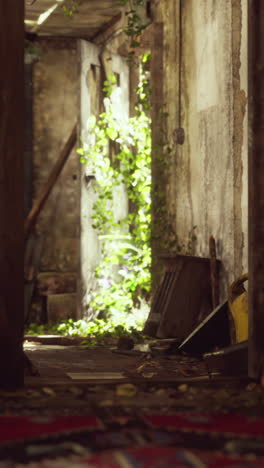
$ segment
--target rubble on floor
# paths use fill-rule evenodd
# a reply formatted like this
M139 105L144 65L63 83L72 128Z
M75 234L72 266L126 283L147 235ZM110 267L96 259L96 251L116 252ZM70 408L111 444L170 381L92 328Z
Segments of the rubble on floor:
M197 460L192 466L230 466L235 463L245 463L249 466L264 466L264 393L262 387L247 379L211 378L202 359L177 354L172 341L163 342L154 340L135 354L116 354L117 343L86 349L78 345L73 346L47 345L34 342L24 344L26 352L40 371L40 377L26 377L26 387L17 392L0 392L0 458L5 467L51 468L86 467L134 467L139 466L129 458L132 452L142 467L177 466L177 457L188 456L180 466L189 466L188 459ZM71 379L69 375L77 372L88 375L85 380ZM125 464L119 464L116 449L121 458L127 457ZM167 461L166 465L159 462L162 453ZM89 378L96 373L101 373L100 379ZM124 378L114 378L122 372ZM154 446L158 456L153 458ZM104 373L108 374L106 379L102 378Z

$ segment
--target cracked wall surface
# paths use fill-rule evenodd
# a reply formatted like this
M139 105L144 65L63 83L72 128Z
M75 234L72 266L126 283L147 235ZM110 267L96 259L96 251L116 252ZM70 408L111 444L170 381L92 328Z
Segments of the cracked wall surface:
M79 69L76 40L59 39L40 39L39 43L41 51L40 59L34 66L33 82L34 90L33 102L34 120L33 189L33 195L34 199L38 196L46 182L63 146L68 138L74 124L78 120ZM62 171L38 219L37 230L45 236L43 251L40 264L40 271L76 272L79 260L79 226L80 222L79 207L79 159L75 150L73 150Z
M196 226L197 237L195 254L204 257L209 256L209 238L212 234L216 240L218 258L222 260L221 283L221 296L225 296L228 287L233 280L247 270L247 98L247 0L236 0L229 2L222 0L186 0L181 3L182 24L180 33L179 17L180 9L180 2L171 0L165 9L161 2L154 1L153 8L155 20L164 22L164 110L168 112L167 141L171 141L172 153L167 188L167 210L174 215L175 230L179 239L183 244L188 238L189 232ZM185 131L185 140L183 145L176 144L173 140L173 130L182 126Z

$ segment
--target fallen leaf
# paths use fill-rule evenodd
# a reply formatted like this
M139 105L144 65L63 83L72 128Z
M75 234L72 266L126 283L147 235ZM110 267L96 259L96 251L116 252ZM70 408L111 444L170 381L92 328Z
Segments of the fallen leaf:
M116 389L116 394L119 396L123 396L132 397L136 395L137 393L137 388L135 385L131 384L120 384L122 385L118 385Z
M246 390L249 391L255 390L257 385L255 382L251 382L253 383L249 383L246 387Z
M104 400L100 402L99 405L100 406L104 407L105 406L113 406L114 402L111 400Z
M157 396L162 396L166 394L166 390L162 388L157 390L156 389L155 394Z
M151 367L160 368L161 366L158 362L152 361L147 361L149 362L145 362L142 364L137 368L137 372L140 372L146 368L144 367Z
M42 389L43 393L44 393L49 396L51 397L55 397L56 396L56 392L52 389L48 387L43 387Z
M142 376L146 378L151 378L156 375L158 374L154 372L145 372L141 374L143 375Z
M182 384L178 386L178 390L182 392L186 392L188 389L188 385L186 384Z

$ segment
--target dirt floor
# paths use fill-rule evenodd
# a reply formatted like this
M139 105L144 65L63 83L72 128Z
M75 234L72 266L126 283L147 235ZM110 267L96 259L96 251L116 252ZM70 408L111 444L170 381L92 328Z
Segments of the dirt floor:
M210 377L203 361L191 357L164 353L163 349L142 352L138 350L120 350L113 344L85 349L80 344L70 345L74 341L59 339L43 339L44 343L25 341L25 351L39 371L40 376L25 376L25 389L18 392L0 392L1 413L12 412L27 414L55 412L64 414L90 412L93 407L122 406L144 408L157 408L163 411L171 411L175 409L183 411L198 411L230 413L237 411L253 415L264 416L264 391L259 385L245 378ZM44 344L48 342L56 344Z

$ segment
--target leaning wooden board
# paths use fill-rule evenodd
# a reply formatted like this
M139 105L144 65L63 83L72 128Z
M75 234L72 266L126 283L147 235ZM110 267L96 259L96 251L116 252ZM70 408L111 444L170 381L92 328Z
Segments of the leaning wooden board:
M144 332L161 338L174 337L181 341L185 339L189 334L212 310L211 278L210 265L210 259L191 256L178 255L164 258L167 266L165 275L154 299L149 317L145 326Z

